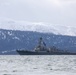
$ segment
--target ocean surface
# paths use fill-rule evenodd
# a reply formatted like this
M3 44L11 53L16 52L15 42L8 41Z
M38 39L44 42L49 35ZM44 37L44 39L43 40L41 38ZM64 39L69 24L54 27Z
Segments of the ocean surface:
M35 55L37 56L33 55L26 56L28 55L23 56L17 55L0 55L0 75L76 75L76 55L44 55L40 56L42 55Z

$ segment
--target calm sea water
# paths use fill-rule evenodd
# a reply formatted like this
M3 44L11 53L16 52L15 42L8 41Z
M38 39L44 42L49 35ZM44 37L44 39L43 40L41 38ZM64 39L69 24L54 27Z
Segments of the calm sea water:
M26 56L14 55L1 55L0 58L0 75L76 75L76 55L72 56L73 55L60 55L62 56L56 55L45 55L39 56L41 55L35 56L28 56L24 55Z

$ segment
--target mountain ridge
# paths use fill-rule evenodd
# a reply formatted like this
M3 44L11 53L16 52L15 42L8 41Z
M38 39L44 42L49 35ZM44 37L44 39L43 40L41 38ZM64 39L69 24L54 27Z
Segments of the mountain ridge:
M10 52L14 50L15 53L17 49L32 50L36 47L38 43L38 40L41 36L45 42L47 46L47 47L51 47L54 46L61 50L67 50L72 52L76 52L76 37L74 36L69 36L57 35L49 33L48 34L46 33L42 33L30 31L18 31L8 30L0 29L0 50L1 54L4 52Z

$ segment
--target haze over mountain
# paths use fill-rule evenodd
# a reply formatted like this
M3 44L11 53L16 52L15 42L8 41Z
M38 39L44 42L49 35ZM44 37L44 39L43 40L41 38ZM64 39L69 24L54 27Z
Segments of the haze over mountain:
M58 25L46 23L40 22L33 22L21 21L17 21L9 19L4 18L0 18L0 29L14 30L27 31L32 31L46 33L52 33L58 35L65 35L72 36L76 36L76 27L74 26L67 26L63 25L65 26L61 25Z

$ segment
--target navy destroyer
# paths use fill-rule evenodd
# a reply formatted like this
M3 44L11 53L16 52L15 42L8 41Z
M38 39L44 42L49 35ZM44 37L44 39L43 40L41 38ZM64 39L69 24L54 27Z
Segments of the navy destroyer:
M38 43L38 45L32 50L15 50L21 55L76 55L76 53L72 53L65 50L60 50L58 49L54 46L53 46L49 48L47 47L45 42L43 40L41 36Z

